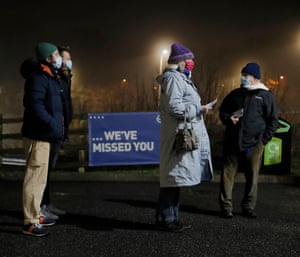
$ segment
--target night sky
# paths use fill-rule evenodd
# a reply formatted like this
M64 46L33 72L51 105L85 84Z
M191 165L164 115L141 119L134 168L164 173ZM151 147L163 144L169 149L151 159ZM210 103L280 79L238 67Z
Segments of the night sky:
M40 1L40 5L33 1L1 1L1 13L0 17L1 35L0 44L1 48L0 77L1 98L6 88L13 87L23 89L23 80L19 72L20 63L26 58L34 55L34 48L37 43L43 41L71 45L75 80L83 86L109 86L120 81L125 78L129 81L138 78L151 84L159 70L159 62L162 49L167 48L174 42L180 42L192 50L195 55L196 65L209 65L218 69L218 79L223 83L232 83L239 80L240 71L243 65L251 61L256 61L261 65L263 77L276 79L280 75L284 75L289 89L289 97L293 102L300 94L292 92L298 90L300 82L299 70L300 64L300 8L297 1L260 1L256 0L248 1L183 1L179 2L165 1L109 1L94 3L95 1L87 0L78 2L72 1ZM300 109L300 100L290 105L290 109Z

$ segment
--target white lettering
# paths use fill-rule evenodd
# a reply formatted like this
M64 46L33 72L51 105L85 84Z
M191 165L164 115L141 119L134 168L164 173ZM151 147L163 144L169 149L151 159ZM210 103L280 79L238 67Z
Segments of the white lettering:
M143 151L153 151L154 149L154 142L152 141L150 142L133 142L134 149L136 152Z
M105 139L108 140L113 140L114 138L114 132L110 131L104 131Z
M93 143L93 152L130 152L132 149L132 145L128 142L121 142L117 143L115 142L113 143Z
M137 140L137 131L126 131L128 132L124 131L123 132L126 140Z
M137 140L137 131L135 130L131 130L133 131L104 131L104 135L106 140L109 141L117 140L119 141L123 139L130 140Z

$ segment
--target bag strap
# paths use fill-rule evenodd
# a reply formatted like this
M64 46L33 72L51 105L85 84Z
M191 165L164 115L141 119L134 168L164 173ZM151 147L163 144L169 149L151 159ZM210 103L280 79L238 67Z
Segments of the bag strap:
M187 119L187 114L190 121L191 120L189 114L188 109L189 108L185 107L184 114L184 127L187 128L187 122L188 124ZM191 129L193 129L193 125L191 121L190 123L191 125Z

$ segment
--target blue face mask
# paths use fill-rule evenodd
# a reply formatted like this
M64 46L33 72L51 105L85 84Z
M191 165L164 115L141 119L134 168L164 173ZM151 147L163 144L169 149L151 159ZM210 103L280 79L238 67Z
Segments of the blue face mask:
M189 69L184 68L183 72L181 71L179 67L178 66L177 71L184 73L189 79L190 77L191 71L187 70Z
M55 68L60 69L62 65L62 58L60 55L55 61L55 63L53 64Z
M65 64L66 64L66 66L70 71L72 68L72 61L71 60L67 60Z
M250 85L249 79L245 76L241 76L241 83L243 86Z
M185 68L183 72L188 78L190 78L191 72L191 71Z

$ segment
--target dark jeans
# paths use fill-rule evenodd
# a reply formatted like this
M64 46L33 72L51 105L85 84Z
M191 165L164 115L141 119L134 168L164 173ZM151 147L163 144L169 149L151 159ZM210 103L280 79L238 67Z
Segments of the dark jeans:
M251 148L251 152L245 153L247 152L234 153L230 151L225 151L224 158L223 168L221 173L220 188L219 198L220 208L223 210L233 210L232 197L232 193L234 184L234 180L236 175L239 168L241 168L244 173L245 177L245 186L244 195L241 204L242 209L249 210L253 210L256 205L257 195L258 181L258 177L261 166L264 147L263 143L259 142L258 144Z
M156 222L160 222L169 223L176 221L178 221L179 211L180 187L168 187L166 188L160 188L160 190L156 212Z
M50 172L55 168L56 164L59 154L60 149L62 144L62 141L59 142L51 143L50 149L49 162L48 167L48 171L46 185L41 203L41 206L45 204L45 205L49 205L51 203L50 194Z

